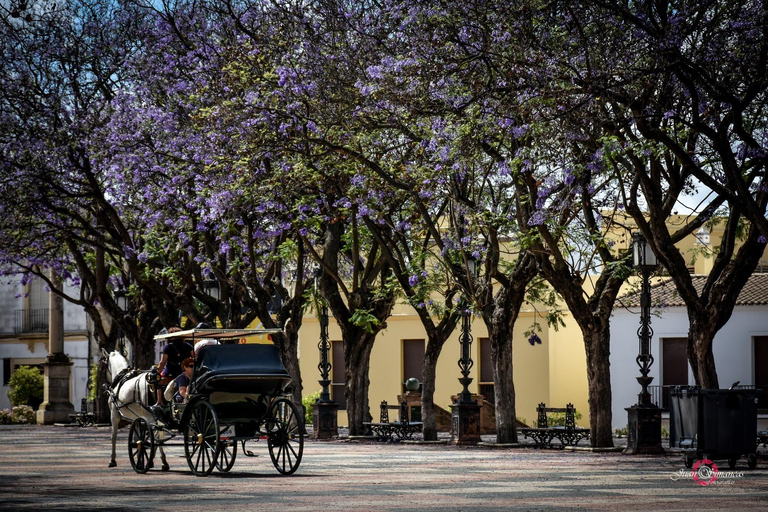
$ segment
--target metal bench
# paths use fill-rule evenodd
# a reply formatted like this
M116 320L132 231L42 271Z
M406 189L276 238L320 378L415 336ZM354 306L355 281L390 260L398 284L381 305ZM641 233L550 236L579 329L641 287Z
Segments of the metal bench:
M365 422L364 425L369 426L377 440L382 441L391 441L407 439L412 439L414 434L422 431L423 426L423 422L408 422L407 403L403 400L399 406L389 406L387 401L382 401L380 407L380 422L376 423L369 422ZM390 422L388 413L389 409L400 410L400 421Z
M81 409L79 413L71 414L69 416L71 423L78 423L80 427L93 425L95 422L95 413L88 411L88 402L84 397L81 401Z
M537 409L537 428L524 428L520 430L524 437L532 439L536 448L546 447L551 448L556 447L552 444L555 439L559 441L559 448L563 448L567 446L576 446L583 439L588 439L590 434L590 430L585 428L580 428L575 425L575 409L573 405L569 403L565 408L547 408L544 403L540 403ZM547 416L550 413L565 413L565 419L564 426L549 426Z

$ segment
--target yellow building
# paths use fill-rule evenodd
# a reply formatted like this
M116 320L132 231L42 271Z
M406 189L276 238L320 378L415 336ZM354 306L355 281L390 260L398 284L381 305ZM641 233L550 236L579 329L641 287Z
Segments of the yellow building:
M372 416L378 421L378 404L385 399L390 404L396 404L398 395L402 395L404 381L414 376L421 381L421 366L427 338L419 318L410 306L398 305L387 322L387 328L378 334L371 354L369 402ZM524 334L532 325L535 313L533 308L521 311L513 337L514 377L518 417L530 421L535 421L537 403L549 401L550 378L549 365L551 347L547 330L539 334L543 343L532 346ZM462 387L458 380L461 376L458 361L460 357L459 327L443 346L436 371L435 404L448 411L452 401L451 397L461 392ZM319 321L310 313L305 318L300 334L300 364L305 396L319 390L319 351L317 347L320 336ZM472 357L474 365L469 376L473 379L470 389L473 393L486 394L493 386L486 327L480 317L474 317L472 323ZM341 332L331 318L329 329L329 339L332 344L332 391L338 398L343 392L343 354L341 350ZM339 411L339 425L347 425L346 413ZM582 410L586 405L586 396L582 404L575 397L570 399ZM586 386L585 378L582 387Z
M524 332L530 329L541 311L524 304L515 326L513 337L513 365L517 417L530 424L536 421L536 406L542 401L551 407L562 407L571 402L582 416L576 424L589 427L588 388L586 374L586 355L581 331L563 304L565 326L556 330L548 328L543 318L539 317L541 345L531 346ZM421 381L421 366L427 338L418 316L409 305L398 305L387 322L387 328L378 334L371 356L369 403L374 422L378 420L378 404L383 400L396 405L406 379L415 376ZM453 397L463 389L458 380L461 375L458 365L460 328L458 327L443 347L436 372L435 404L448 411ZM319 322L310 310L304 318L300 336L299 358L305 396L319 390ZM714 253L722 237L723 227L716 226L702 229L677 244L688 262L689 271L693 274L706 274L711 270ZM493 387L486 328L480 317L474 317L472 323L473 342L471 355L474 363L470 376L473 380L469 391L486 396ZM332 392L337 397L343 396L344 380L340 330L331 318L329 329L329 339L333 346ZM670 218L670 227L682 226L689 218L681 215ZM339 425L349 424L344 410L338 416ZM768 269L768 257L764 256L760 267ZM591 287L589 278L584 286L587 293ZM623 225L632 225L631 220L624 218ZM629 240L619 242L626 248Z

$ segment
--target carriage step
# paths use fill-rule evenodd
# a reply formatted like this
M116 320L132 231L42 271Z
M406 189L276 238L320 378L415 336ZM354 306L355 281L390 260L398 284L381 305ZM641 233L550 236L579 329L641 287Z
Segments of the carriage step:
M168 423L168 411L164 407L156 405L152 405L154 406L150 406L150 411L151 410L157 422L164 425Z

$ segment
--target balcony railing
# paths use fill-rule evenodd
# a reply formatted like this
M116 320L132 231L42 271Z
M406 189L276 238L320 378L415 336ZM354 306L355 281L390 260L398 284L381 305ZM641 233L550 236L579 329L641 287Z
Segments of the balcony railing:
M665 412L669 412L670 394L670 389L675 386L669 385L649 385L648 389L651 396L651 401ZM739 385L734 389L754 389L755 385Z
M15 310L14 334L37 333L43 333L48 331L49 323L49 309L31 309Z

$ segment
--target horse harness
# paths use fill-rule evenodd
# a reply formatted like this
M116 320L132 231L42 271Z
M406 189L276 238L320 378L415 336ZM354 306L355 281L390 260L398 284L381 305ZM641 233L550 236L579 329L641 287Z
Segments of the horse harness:
M148 388L148 392L147 396L151 396L150 394L158 379L156 371L139 371L130 367L126 367L117 374L113 379L111 383L107 382L104 387L114 405L122 417L121 409L133 404L137 403L146 409L146 405L141 403L137 396L138 385L134 389L134 393L133 400L122 404L118 403L117 396L121 388L127 381L144 373L147 373L146 379Z

